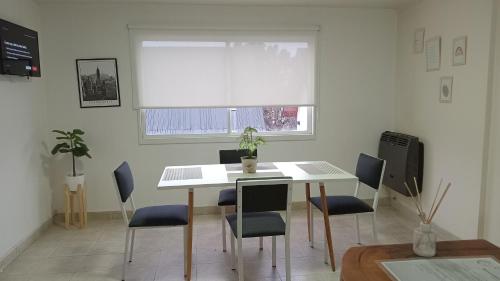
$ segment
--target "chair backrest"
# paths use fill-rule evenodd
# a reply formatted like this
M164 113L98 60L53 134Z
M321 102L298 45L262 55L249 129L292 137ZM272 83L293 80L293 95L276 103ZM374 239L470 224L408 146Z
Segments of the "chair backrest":
M134 183L133 176L128 163L125 160L118 168L114 170L114 176L116 181L117 187L122 203L125 203L128 199L132 193L134 189Z
M130 168L127 162L125 160L118 168L114 170L113 174L115 181L115 185L117 196L119 200L123 218L126 226L129 222L127 212L125 205L128 199L132 208L132 213L136 210L132 196L132 193L134 189L134 182L132 173Z
M241 157L247 156L248 154L248 150L242 149L243 150L238 150L234 149L236 150L219 150L220 165L221 164L232 164L241 163ZM254 154L254 156L257 156L257 149Z
M243 213L274 211L286 211L291 199L291 195L292 177L269 177L267 178L249 178L239 179L236 181L237 195L237 205Z
M385 160L380 159L363 153L361 153L358 158L357 166L355 175L358 177L359 181L374 189L378 191L380 187L382 182L385 165Z
M237 179L236 183L237 195L237 203L236 207L237 211L237 227L238 239L242 239L243 225L243 214L248 213L272 211L286 211L286 219L285 217L286 228L285 233L287 238L290 230L290 225L292 194L292 177L268 177L266 178L251 178Z

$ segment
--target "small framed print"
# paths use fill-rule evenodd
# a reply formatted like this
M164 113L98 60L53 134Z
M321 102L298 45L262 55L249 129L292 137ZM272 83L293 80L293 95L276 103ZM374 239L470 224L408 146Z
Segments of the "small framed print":
M415 30L414 37L414 53L416 54L423 53L424 48L425 32L425 28L419 28Z
M466 35L461 37L455 38L453 41L453 66L465 65L466 64L467 50L467 39Z
M118 107L121 105L119 89L119 84L117 68L117 62L116 58L104 58L102 59L78 59L76 60L80 107L82 108L103 107Z
M440 92L439 101L442 103L451 103L452 101L452 91L453 81L453 77L449 76L450 77L443 77L441 78L440 87Z
M441 61L441 37L437 36L427 40L425 43L426 65L427 71L435 71L440 69Z

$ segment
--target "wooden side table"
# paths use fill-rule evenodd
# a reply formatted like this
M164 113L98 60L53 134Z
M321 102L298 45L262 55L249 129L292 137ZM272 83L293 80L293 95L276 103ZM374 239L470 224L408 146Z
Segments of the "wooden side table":
M343 258L341 281L393 281L376 262L382 260L417 258L412 249L412 244L397 244L395 245L382 245L353 247L348 250ZM437 243L437 257L486 256L493 256L500 260L500 249L486 240L460 240L458 241L445 241Z
M86 189L79 184L76 191L71 191L66 183L64 187L65 199L65 228L68 229L70 224L75 225L75 221L74 216L75 215L74 208L75 207L74 200L75 196L77 198L79 207L79 227L82 228L86 227L87 223L87 210L86 193Z

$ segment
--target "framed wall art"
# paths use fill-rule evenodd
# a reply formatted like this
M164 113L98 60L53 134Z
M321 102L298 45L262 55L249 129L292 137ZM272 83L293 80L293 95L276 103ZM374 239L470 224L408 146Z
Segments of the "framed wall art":
M413 43L414 53L416 54L423 53L425 40L425 28L419 28L415 30L414 37L414 45Z
M425 46L426 61L426 65L427 71L435 71L440 69L441 63L441 37L437 36L439 37L434 37L426 41Z
M100 59L77 59L76 62L79 93L80 108L105 107L119 107L121 104L119 88L119 82L117 68L117 62L116 58L104 58Z
M453 50L452 54L453 60L452 59L453 65L454 66L465 65L466 63L467 51L467 37L465 36L461 36L463 37L458 37L453 40Z
M441 79L440 88L440 92L439 101L442 103L451 103L452 101L452 95L453 81L453 77L449 76L450 77L442 77Z

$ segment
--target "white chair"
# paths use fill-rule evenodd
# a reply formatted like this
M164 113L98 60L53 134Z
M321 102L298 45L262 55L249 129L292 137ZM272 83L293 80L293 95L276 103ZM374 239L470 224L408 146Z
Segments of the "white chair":
M153 206L136 209L133 201L132 194L134 187L133 177L129 166L127 162L123 162L113 173L117 195L119 200L123 218L127 228L123 267L122 272L122 280L125 280L127 259L132 263L132 259L135 236L136 229L147 229L163 227L184 226L184 251L185 277L187 274L187 264L191 262L190 258L187 254L187 241L188 209L187 205L171 205ZM129 220L125 206L127 201L130 201L133 214ZM128 252L130 245L130 254Z
M219 196L218 205L221 211L221 224L222 240L222 244L223 252L226 252L226 208L229 206L235 206L237 198L235 188L231 188L229 189L225 189L219 192ZM241 158L248 155L248 150L219 150L219 154L220 164L236 164L241 163ZM263 250L263 240L261 236L259 239L259 246L260 250ZM254 153L255 156L257 156L257 149Z
M233 234L231 237L231 252L233 260L233 270L236 269L235 261L237 261L238 281L244 281L244 267L242 249L242 242L243 238L259 237L272 237L272 266L276 268L276 236L285 235L286 280L291 281L290 244L290 225L291 215L292 179L289 177L273 178L241 179L236 180L237 198L237 213L226 216ZM237 240L238 255L236 260L235 247L235 236ZM284 221L279 211L285 211L285 219Z
M382 183L386 161L363 153L358 156L358 160L355 174L359 179L355 189L354 196L327 196L326 199L329 216L350 214L355 217L357 244L361 244L359 229L359 220L358 215L364 214L371 215L373 237L375 241L377 240L376 221L376 212L378 204L379 195L379 191L382 186ZM362 200L358 198L360 183L364 184L375 191L372 207ZM308 221L311 243L311 247L314 247L314 220L313 211L311 211ZM313 205L323 212L323 207L321 203L321 197L311 197L307 203ZM325 263L328 263L327 256L327 245L325 238Z

